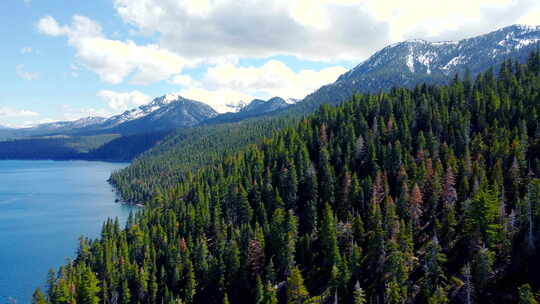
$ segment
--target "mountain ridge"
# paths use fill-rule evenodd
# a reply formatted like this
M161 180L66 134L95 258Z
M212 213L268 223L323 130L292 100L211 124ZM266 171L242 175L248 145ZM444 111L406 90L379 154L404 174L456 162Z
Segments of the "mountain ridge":
M391 44L376 52L370 57L340 76L334 83L326 85L305 97L300 104L311 103L313 108L325 102L338 103L349 97L355 92L371 93L388 90L394 87L412 87L420 83L435 84L444 84L451 80L454 75L464 75L467 71L473 76L492 67L496 68L505 60L511 58L521 61L525 60L530 52L536 48L540 42L540 26L511 25L485 34L456 41L444 41L432 42L421 39L411 39Z

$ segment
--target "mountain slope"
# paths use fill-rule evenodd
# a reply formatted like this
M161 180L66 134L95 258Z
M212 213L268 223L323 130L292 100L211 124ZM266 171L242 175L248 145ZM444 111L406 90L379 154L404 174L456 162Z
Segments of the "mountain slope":
M209 106L203 103L183 98L175 94L169 94L155 99L150 103L109 118L90 117L70 122L59 122L44 124L29 129L0 131L0 140L3 136L4 141L0 141L0 159L90 159L128 161L153 146L160 140L176 129L195 126L211 117L215 117L217 113ZM17 139L6 140L13 137Z
M376 92L394 87L413 87L418 84L424 83L433 84L445 84L456 74L462 75L468 70L473 76L492 67L496 68L505 60L511 58L523 62L530 52L538 47L540 40L540 27L514 25L483 35L458 41L430 42L423 40L409 40L388 46L374 54L368 59L338 78L334 83L322 87L305 98L298 106L313 108L323 103L336 103L347 99L354 93Z
M401 88L375 95L357 94L353 100L336 107L324 106L315 114L255 145L227 155L220 161L174 181L175 186L158 192L142 211L128 219L124 229L113 219L104 224L100 240L80 239L77 257L49 276L50 304L65 303L66 298L78 297L84 304L90 293L95 304L122 297L122 303L175 303L198 304L247 303L343 303L473 303L516 303L534 303L540 284L540 177L540 54L536 54L528 66L513 65L509 72L496 78L482 77L472 83L456 82L446 86L428 86L413 90ZM107 286L101 289L87 286Z
M506 58L524 62L531 48L536 48L535 44L540 37L538 27L511 26L485 35L456 42L431 43L419 40L409 41L392 45L376 53L369 59L343 75L333 84L325 86L304 99L288 107L265 113L261 116L244 116L240 113L227 113L205 121L204 124L220 124L226 122L236 122L246 119L260 119L266 116L276 116L299 117L316 111L323 103L338 103L351 97L354 92L370 91L369 87L356 80L372 77L377 77L382 88L372 90L377 91L401 85L399 79L407 82L408 88L423 82L432 83L448 83L456 72L463 73L469 67L472 74L492 68L483 54L495 54L497 59L495 67ZM157 146L148 153L142 156L135 166L120 171L116 178L123 181L120 187L126 199L139 201L143 198L151 197L155 190L160 188L158 184L169 185L191 167L197 167L211 159L218 159L215 155L215 151L220 149L213 142L201 140L204 129L200 129L198 137L191 138L176 133L163 141L163 146ZM447 49L445 60L439 59L429 61L429 74L425 53L431 50L439 50ZM452 58L461 56L465 59L465 53L475 60L465 65ZM187 151L182 149L193 144L198 149L191 149L189 159L177 156ZM413 73L408 64L409 47L413 50L415 55L411 56ZM237 134L249 133L250 125L244 124L244 131L239 130ZM163 172L159 182L154 181L155 172ZM236 150L246 145L243 141L237 141ZM167 159L167 165L160 165L158 160ZM238 128L238 126L224 125L223 128ZM145 163L152 167L152 172L145 168ZM209 134L216 134L208 129ZM129 182L131 176L135 181ZM498 54L506 54L501 58Z
M288 102L283 99L279 97L274 97L266 101L258 99L253 100L247 105L242 108L238 113L254 113L261 114L270 112L290 106Z
M86 132L97 131L116 132L126 134L145 133L159 131L169 131L178 128L194 126L209 118L215 117L219 114L208 105L201 102L184 98L177 94L168 94L163 96L156 98L151 102L134 109L128 110L121 114L109 118L101 123L82 130L77 130L77 132Z
M261 117L261 116L270 115L273 113L277 113L277 111L285 109L291 106L295 101L291 99L287 101L280 97L274 97L268 100L254 99L249 103L242 106L237 112L227 113L222 114L201 123L206 125L211 124L216 124L225 123L236 122L250 118Z
M47 123L40 124L36 126L25 129L28 133L35 134L55 133L59 133L69 131L76 129L86 128L101 124L106 121L107 118L90 116L73 121L62 121Z

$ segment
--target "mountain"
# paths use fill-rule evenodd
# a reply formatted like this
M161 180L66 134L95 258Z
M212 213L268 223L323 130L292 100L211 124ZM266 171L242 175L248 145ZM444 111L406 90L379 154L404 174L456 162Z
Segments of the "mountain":
M28 128L25 130L31 133L38 133L59 132L68 131L73 129L77 129L89 127L103 123L107 119L102 117L89 116L89 117L82 118L74 121L62 121L47 123L40 124L36 126Z
M108 133L133 134L168 131L183 127L189 127L194 126L209 118L215 117L219 114L205 103L184 98L177 94L168 94L156 98L149 103L108 118L98 117L88 117L73 121L63 121L40 124L34 127L21 129L16 129L10 134L15 134L19 137L55 135L63 134L68 135L90 135Z
M183 98L176 94L168 94L155 99L150 103L109 118L90 117L70 122L57 122L39 125L33 128L10 130L0 130L0 159L66 159L113 160L128 161L151 147L177 128L189 127L197 125L210 118L219 115L211 107L203 103Z
M291 105L297 101L293 99L286 100L280 97L274 97L267 100L257 99L252 100L251 102L240 107L237 112L232 112L221 114L215 117L203 122L203 124L216 124L233 122L237 122L245 119L264 116L273 113L277 113L277 111L287 108Z
M464 75L468 70L472 77L491 67L497 68L504 60L511 58L523 62L531 51L537 48L540 41L540 26L513 25L484 35L457 41L431 42L423 40L410 40L390 45L379 51L357 66L339 77L334 83L322 87L305 98L300 104L314 108L323 103L335 103L343 101L350 97L354 92L376 92L394 87L413 87L418 84L424 83L433 84L445 84L457 74Z
M238 113L248 113L261 114L270 112L290 106L288 102L282 98L278 97L274 97L266 101L258 99L255 99L241 109Z
M201 304L243 303L339 303L343 304L362 303L535 303L540 286L540 127L537 122L540 111L540 54L536 52L527 65L512 64L507 74L494 77L479 77L473 82L458 81L445 86L427 86L421 93L403 87L382 93L376 99L364 93L336 107L328 106L255 145L240 149L224 151L222 158L198 168L196 174L175 174L140 159L135 160L156 184L157 194L147 201L143 211L130 216L123 228L112 219L105 222L99 239L81 238L76 258L48 276L51 304L65 303L67 297L82 299L76 303L106 303L108 299L117 298L123 303L178 303ZM144 192L150 185L147 179L132 174L122 177L116 171L111 181L118 188L130 182L136 183L135 193ZM203 149L214 155L223 154L204 146L197 145L181 154L193 161ZM226 132L218 137L220 147L229 146L237 134ZM158 162L168 168L178 157L170 154ZM263 128L249 124L240 134ZM168 176L170 184L154 179ZM215 143L205 132L205 142Z
M177 94L168 94L157 98L147 104L112 117L106 120L101 124L93 126L93 130L98 129L130 134L154 131L159 131L172 130L177 128L194 126L207 119L217 116L218 114L213 108L204 103L184 98Z
M241 100L237 102L230 102L225 104L225 108L229 110L225 112L231 112L233 113L238 112L244 107L250 103Z
M145 142L145 147L154 142L160 142L166 133L181 128L239 122L248 119L259 119L265 116L285 115L290 117L313 112L323 103L338 103L348 99L355 92L374 92L389 89L393 87L413 87L421 83L436 84L446 84L457 74L463 75L468 70L472 77L493 66L496 70L505 59L512 59L523 62L530 51L535 49L540 41L540 27L514 25L480 36L458 41L430 42L423 40L410 40L390 45L376 53L353 69L342 75L334 83L322 87L302 100L275 98L266 101L257 99L247 103L242 101L227 104L227 108L234 112L219 114L208 105L197 101L186 99L177 94L169 94L156 98L150 103L109 118L88 118L73 122L64 122L41 125L37 128L8 130L0 130L0 140L4 139L43 135L50 136L61 136L65 135L79 137L84 141L83 148L94 147L94 143L112 139L112 135L130 136L138 142ZM133 155L119 151L124 147L130 147L124 143L128 138L116 138L107 144L107 150L102 150L100 156L114 150L116 155ZM90 146L82 136L104 135L100 140L92 139ZM202 129L196 132L214 132L212 128ZM131 136L144 134L148 136ZM34 151L37 156L40 151ZM71 146L76 145L70 141Z
M33 136L54 135L65 133L69 133L75 130L89 127L100 124L106 120L106 118L90 116L73 121L60 121L48 123L43 123L32 127L20 128L9 128L0 126L0 140L29 137Z

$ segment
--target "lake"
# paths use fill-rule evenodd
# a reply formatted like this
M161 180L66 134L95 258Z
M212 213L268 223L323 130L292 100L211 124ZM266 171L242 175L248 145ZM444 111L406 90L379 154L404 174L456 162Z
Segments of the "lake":
M63 265L67 257L74 257L77 248L79 236L84 235L91 237L98 237L103 222L109 217L118 217L123 224L132 208L115 202L116 195L111 186L106 181L112 171L125 167L127 164L100 162L74 161L10 161L0 161L0 304L9 303L30 303L31 295L36 287L42 287L45 283L48 269Z

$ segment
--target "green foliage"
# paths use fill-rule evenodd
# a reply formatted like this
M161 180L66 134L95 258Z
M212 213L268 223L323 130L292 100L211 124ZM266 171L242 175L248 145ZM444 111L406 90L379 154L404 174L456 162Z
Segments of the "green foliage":
M537 299L531 289L530 285L529 284L525 284L521 286L520 286L518 290L519 290L519 304L537 304L539 303Z
M37 288L33 294L32 299L32 304L47 304L48 302L45 296L42 291L38 288Z
M294 123L299 119L292 117L272 117L255 119L234 123L179 129L172 134L166 137L157 145L153 147L136 158L129 167L112 174L110 181L117 188L124 199L130 202L142 202L150 200L160 189L169 189L185 177L186 172L198 169L204 166L220 160L227 154L244 148L250 144L258 142L263 138L271 136L277 130Z
M536 149L540 108L540 72L528 66L509 62L505 76L497 77L488 73L469 83L456 81L447 86L419 86L414 89L395 89L388 93L359 95L337 107L324 106L314 115L234 153L229 151L246 145L250 136L256 137L270 130L260 130L235 138L234 131L216 128L212 136L204 138L209 129L199 130L200 146L177 148L176 152L150 151L164 158L140 158L133 167L114 176L114 181L135 200L148 199L144 209L129 218L123 230L113 219L105 222L100 239L94 240L82 239L77 258L49 275L47 295L52 304L99 300L102 304L116 297L126 304L147 303L223 303L226 297L232 303L362 303L458 303L467 297L478 303L491 303L506 299L516 303L521 296L532 300L533 292L518 291L519 285L530 284L532 290L539 289L540 245L540 181L540 155ZM197 148L216 146L228 142L216 155L196 153ZM261 121L245 123L259 127L269 126ZM272 131L284 126L273 120Z
M300 271L297 267L291 268L291 272L287 280L287 304L302 304L306 302L309 297L309 294L304 285L304 281Z

